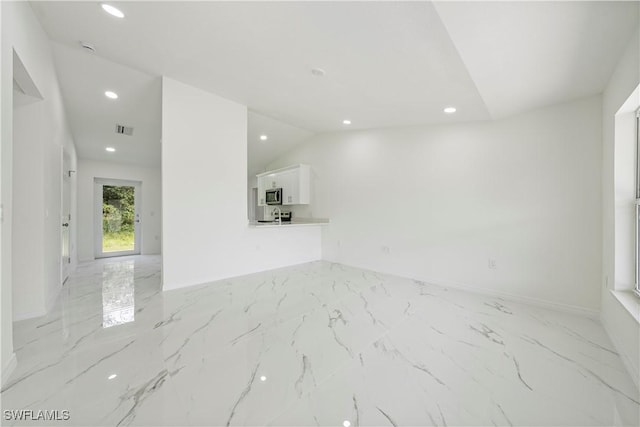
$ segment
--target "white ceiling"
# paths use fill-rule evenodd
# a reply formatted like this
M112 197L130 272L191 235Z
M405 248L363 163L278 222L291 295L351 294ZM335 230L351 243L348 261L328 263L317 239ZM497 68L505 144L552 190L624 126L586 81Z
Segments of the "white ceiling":
M251 111L248 112L248 175L252 176L265 171L268 164L277 159L280 155L293 149L298 144L313 136L312 132L286 124L282 122ZM260 140L260 135L265 135L269 138L265 141Z
M89 91L103 88L114 76L126 84L126 73L118 74L118 65L99 67L101 57L125 66L139 77L121 92L124 100L136 84L146 86L148 99L158 76L165 75L247 105L254 113L249 119L250 125L279 127L281 136L256 146L251 135L267 131L249 128L250 159L255 167L313 133L343 130L342 119L352 119L350 129L427 124L490 119L601 92L627 42L638 24L638 2L180 2L111 2L127 15L120 20L104 13L97 2L36 2L32 4L50 38L71 49L54 48L63 89L81 155L91 150L82 148L83 140L93 139L86 117L104 117L106 98L94 99ZM80 56L78 41L92 42L98 52L90 61ZM140 108L128 110L103 122L136 118L129 113L145 114ZM443 115L442 108L452 104L459 109L455 115ZM315 66L326 70L325 77L315 77L310 72ZM106 138L108 131L98 133L99 138Z
M639 2L581 2L565 1L543 2L486 2L436 2L436 8L468 71L493 118L500 118L540 107L599 93L604 89L617 62L639 22Z
M79 157L83 158L155 166L160 165L161 113L161 79L105 59L86 51L77 44L70 47L57 43L52 43L55 64ZM117 134L115 130L116 124L134 127L133 136ZM116 100L109 99L103 93L108 90L116 92L119 96ZM105 152L105 147L113 147L117 151L112 153Z

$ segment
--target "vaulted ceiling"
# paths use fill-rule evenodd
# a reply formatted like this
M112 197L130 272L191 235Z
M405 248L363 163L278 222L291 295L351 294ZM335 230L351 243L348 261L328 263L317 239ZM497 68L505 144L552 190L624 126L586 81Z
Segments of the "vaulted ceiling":
M314 133L377 127L401 126L491 119L602 92L623 49L638 27L639 2L187 2L112 2L126 15L122 20L106 14L96 2L37 2L31 3L53 44L57 65L80 156L104 156L99 129L105 128L105 138L116 120L135 127L141 139L140 145L159 146L159 133L145 128L159 125L159 76L165 75L246 105L251 109L249 143L255 165ZM255 137L270 125L273 136L268 141L289 141L271 149ZM103 91L109 89L119 92L122 103L105 104ZM91 43L97 50L93 55L82 51L79 41ZM458 112L452 115L442 113L445 106L455 106ZM315 67L324 70L324 77L312 74ZM132 148L130 159L141 160ZM342 119L353 122L346 128Z

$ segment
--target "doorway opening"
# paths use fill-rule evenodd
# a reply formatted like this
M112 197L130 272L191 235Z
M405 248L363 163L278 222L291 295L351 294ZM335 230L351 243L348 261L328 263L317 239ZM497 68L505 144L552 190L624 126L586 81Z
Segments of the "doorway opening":
M45 165L45 155L43 151L43 129L45 125L45 105L42 94L15 50L14 49L12 69L13 73L12 110L12 140L2 140L2 155L3 159L2 178L3 183L2 194L3 211L5 215L2 225L3 254L2 259L2 281L9 284L11 291L7 299L12 301L12 320L16 321L45 314L51 295L55 293L53 281L48 281L46 261L48 255L46 241L47 232L52 230L46 228L48 215L52 215L52 224L57 223L56 212L49 210L50 206L46 203L43 185L45 181L44 167L34 167L34 165ZM2 334L8 333L3 327ZM9 320L3 317L3 322ZM6 288L3 284L3 293Z
M140 211L141 182L106 179L95 179L95 190L96 219L95 223L96 239L96 258L99 258L140 254L141 240Z

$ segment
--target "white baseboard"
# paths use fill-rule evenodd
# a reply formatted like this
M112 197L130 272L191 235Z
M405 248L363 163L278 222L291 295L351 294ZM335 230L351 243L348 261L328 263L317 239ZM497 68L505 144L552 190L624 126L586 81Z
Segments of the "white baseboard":
M21 312L23 313L15 312L13 314L13 321L15 322L35 318L44 316L51 312L56 301L62 290L62 283L56 287L55 291L51 294L45 304L44 310L40 310L29 312Z
M480 288L458 283L439 280L434 280L427 278L417 278L409 277L393 272L382 272L378 271L379 273L393 275L406 278L412 280L417 280L426 283L448 288L456 289L484 296L497 297L514 302L521 303L568 313L583 316L594 319L599 319L600 311L583 307L530 297L517 295L485 288ZM357 268L373 271L369 267L347 264L343 262L324 259L329 262L335 262Z
M640 389L640 372L627 356L622 350L624 347L620 343L616 335L612 333L612 329L605 320L604 317L600 317L600 322L605 330L606 333L610 339L621 359L625 368L630 375L636 387Z
M319 257L312 257L309 259L291 264L271 266L264 269L259 269L241 272L240 274L236 273L231 273L215 277L215 278L197 280L193 283L182 283L166 286L162 283L162 291L171 291L185 288L193 286L198 286L217 282L228 279L237 278L260 273L296 266L323 260ZM161 282L163 282L163 277L161 277Z
M422 281L444 287L457 289L485 296L497 297L514 302L521 303L568 313L588 317L594 319L599 319L600 311L573 305L567 304L525 296L517 295L489 289L472 287L455 283L446 283L437 281L425 280L420 280Z
M3 387L17 366L17 361L16 354L12 353L11 357L10 357L8 362L4 363L4 365L1 372L2 377L0 382Z
M44 311L35 311L33 312L14 312L13 315L13 322L16 322L30 319L44 316L47 313Z

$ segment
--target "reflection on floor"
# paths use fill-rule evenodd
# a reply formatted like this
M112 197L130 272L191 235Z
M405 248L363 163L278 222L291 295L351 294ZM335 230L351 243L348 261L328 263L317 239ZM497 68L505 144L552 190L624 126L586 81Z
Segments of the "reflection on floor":
M135 321L135 311L134 260L123 261L105 264L103 268L102 281L102 299L103 321L103 328Z
M164 293L160 292L160 258L141 256L102 260L82 265L69 280L53 312L45 318L19 322L15 328L18 367L2 390L2 410L68 410L71 419L38 425L321 425L333 426L426 425L638 425L639 395L598 321L325 262L316 262ZM5 425L38 423L5 421Z

